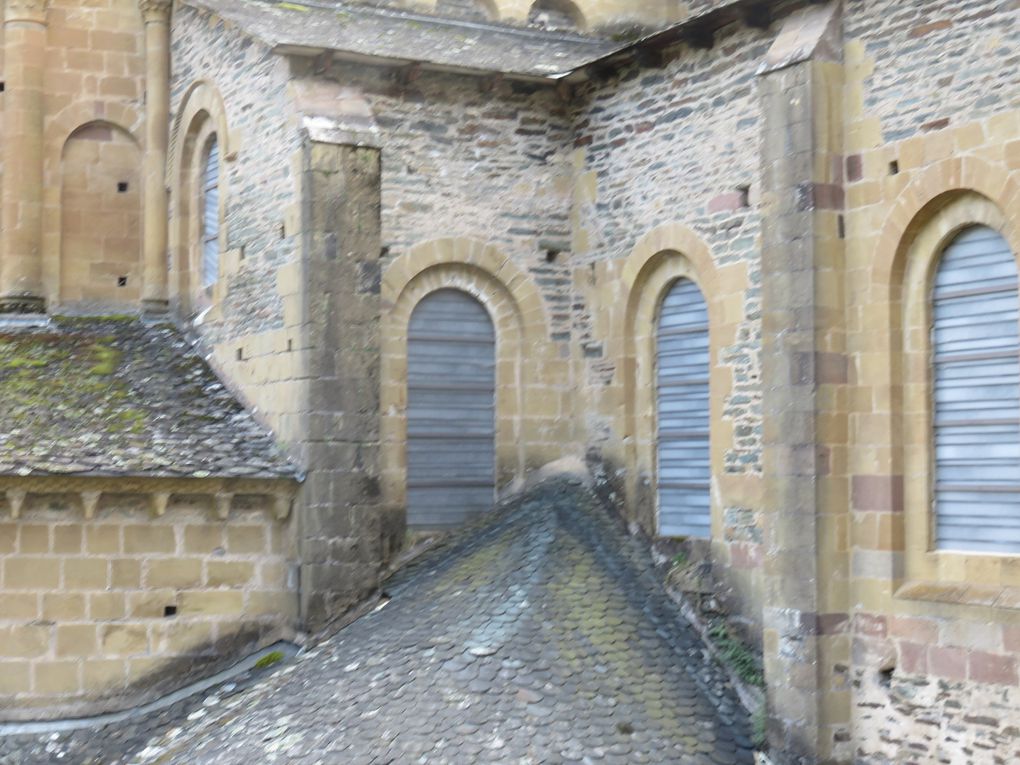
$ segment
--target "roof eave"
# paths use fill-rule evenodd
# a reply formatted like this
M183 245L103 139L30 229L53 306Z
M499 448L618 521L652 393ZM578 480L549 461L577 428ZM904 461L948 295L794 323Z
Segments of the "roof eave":
M418 67L426 71L446 73L485 78L498 77L502 79L548 85L553 85L568 77L574 70L544 74L530 73L452 65L421 59L390 57L345 50L302 45L290 43L278 43L270 49L275 53L283 56L299 58L316 58L325 54L330 54L333 61L372 66L401 68L408 67Z

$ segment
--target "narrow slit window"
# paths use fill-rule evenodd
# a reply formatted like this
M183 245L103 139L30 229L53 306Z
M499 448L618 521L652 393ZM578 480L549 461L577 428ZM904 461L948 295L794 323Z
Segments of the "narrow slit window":
M202 200L201 208L202 212L201 227L202 266L201 271L203 288L208 288L217 281L219 274L220 237L219 150L215 136L210 141L206 152L203 167L201 196Z
M932 294L932 359L935 484L934 489L935 545L938 550L1020 554L1020 301L1016 260L1003 236L987 226L974 226L961 232L944 251L936 273Z

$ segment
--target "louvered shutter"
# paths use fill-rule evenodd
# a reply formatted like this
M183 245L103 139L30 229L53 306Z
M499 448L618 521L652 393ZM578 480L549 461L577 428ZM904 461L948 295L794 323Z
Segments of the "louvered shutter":
M476 299L458 290L447 289L434 292L422 300L411 315L408 338L407 476L408 525L414 528L439 528L457 525L479 513L491 509L495 498L495 330L486 310Z
M967 229L954 239L943 255L934 282L932 343L934 391L935 491L936 545L943 550L1020 553L1020 321L1016 259L1003 237L991 228L980 226Z
M707 307L699 288L689 280L681 279L671 288L662 305L658 326L657 351L658 465L659 533L664 536L685 536L709 538L711 534L709 429L710 425L709 377L710 373L709 323Z
M218 144L213 138L207 153L203 176L202 213L202 287L208 287L217 281L219 273L219 213L220 209L219 190L219 172L220 168Z

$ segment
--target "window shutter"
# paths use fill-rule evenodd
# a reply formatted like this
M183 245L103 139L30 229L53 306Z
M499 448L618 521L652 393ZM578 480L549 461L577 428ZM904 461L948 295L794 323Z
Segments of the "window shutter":
M451 527L463 523L475 515L492 509L495 498L495 445L496 331L485 307L472 296L454 289L442 289L424 297L412 313L408 333L407 482L407 524L414 529Z
M936 544L938 549L979 552L1020 553L1020 314L1016 260L1004 238L991 228L980 226L966 229L945 250L934 281L932 330L935 463Z
M217 282L219 272L219 156L218 145L214 137L210 145L206 158L203 176L202 245L202 286L207 287Z
M709 388L710 366L709 322L707 307L698 286L685 278L676 282L664 300L659 318L657 358L658 392L658 465L659 533L664 536L686 536L707 538L711 536L710 492L710 401Z

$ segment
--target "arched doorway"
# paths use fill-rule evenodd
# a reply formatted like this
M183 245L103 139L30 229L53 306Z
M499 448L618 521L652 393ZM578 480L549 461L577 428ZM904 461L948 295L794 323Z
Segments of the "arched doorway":
M455 526L492 507L495 496L495 386L496 340L493 322L484 306L466 292L443 288L423 298L411 315L408 332L407 472L407 522L413 530Z
M658 531L660 535L706 538L711 536L710 486L710 363L709 322L707 306L698 286L688 279L678 279L668 292L661 306L657 330L657 433Z

